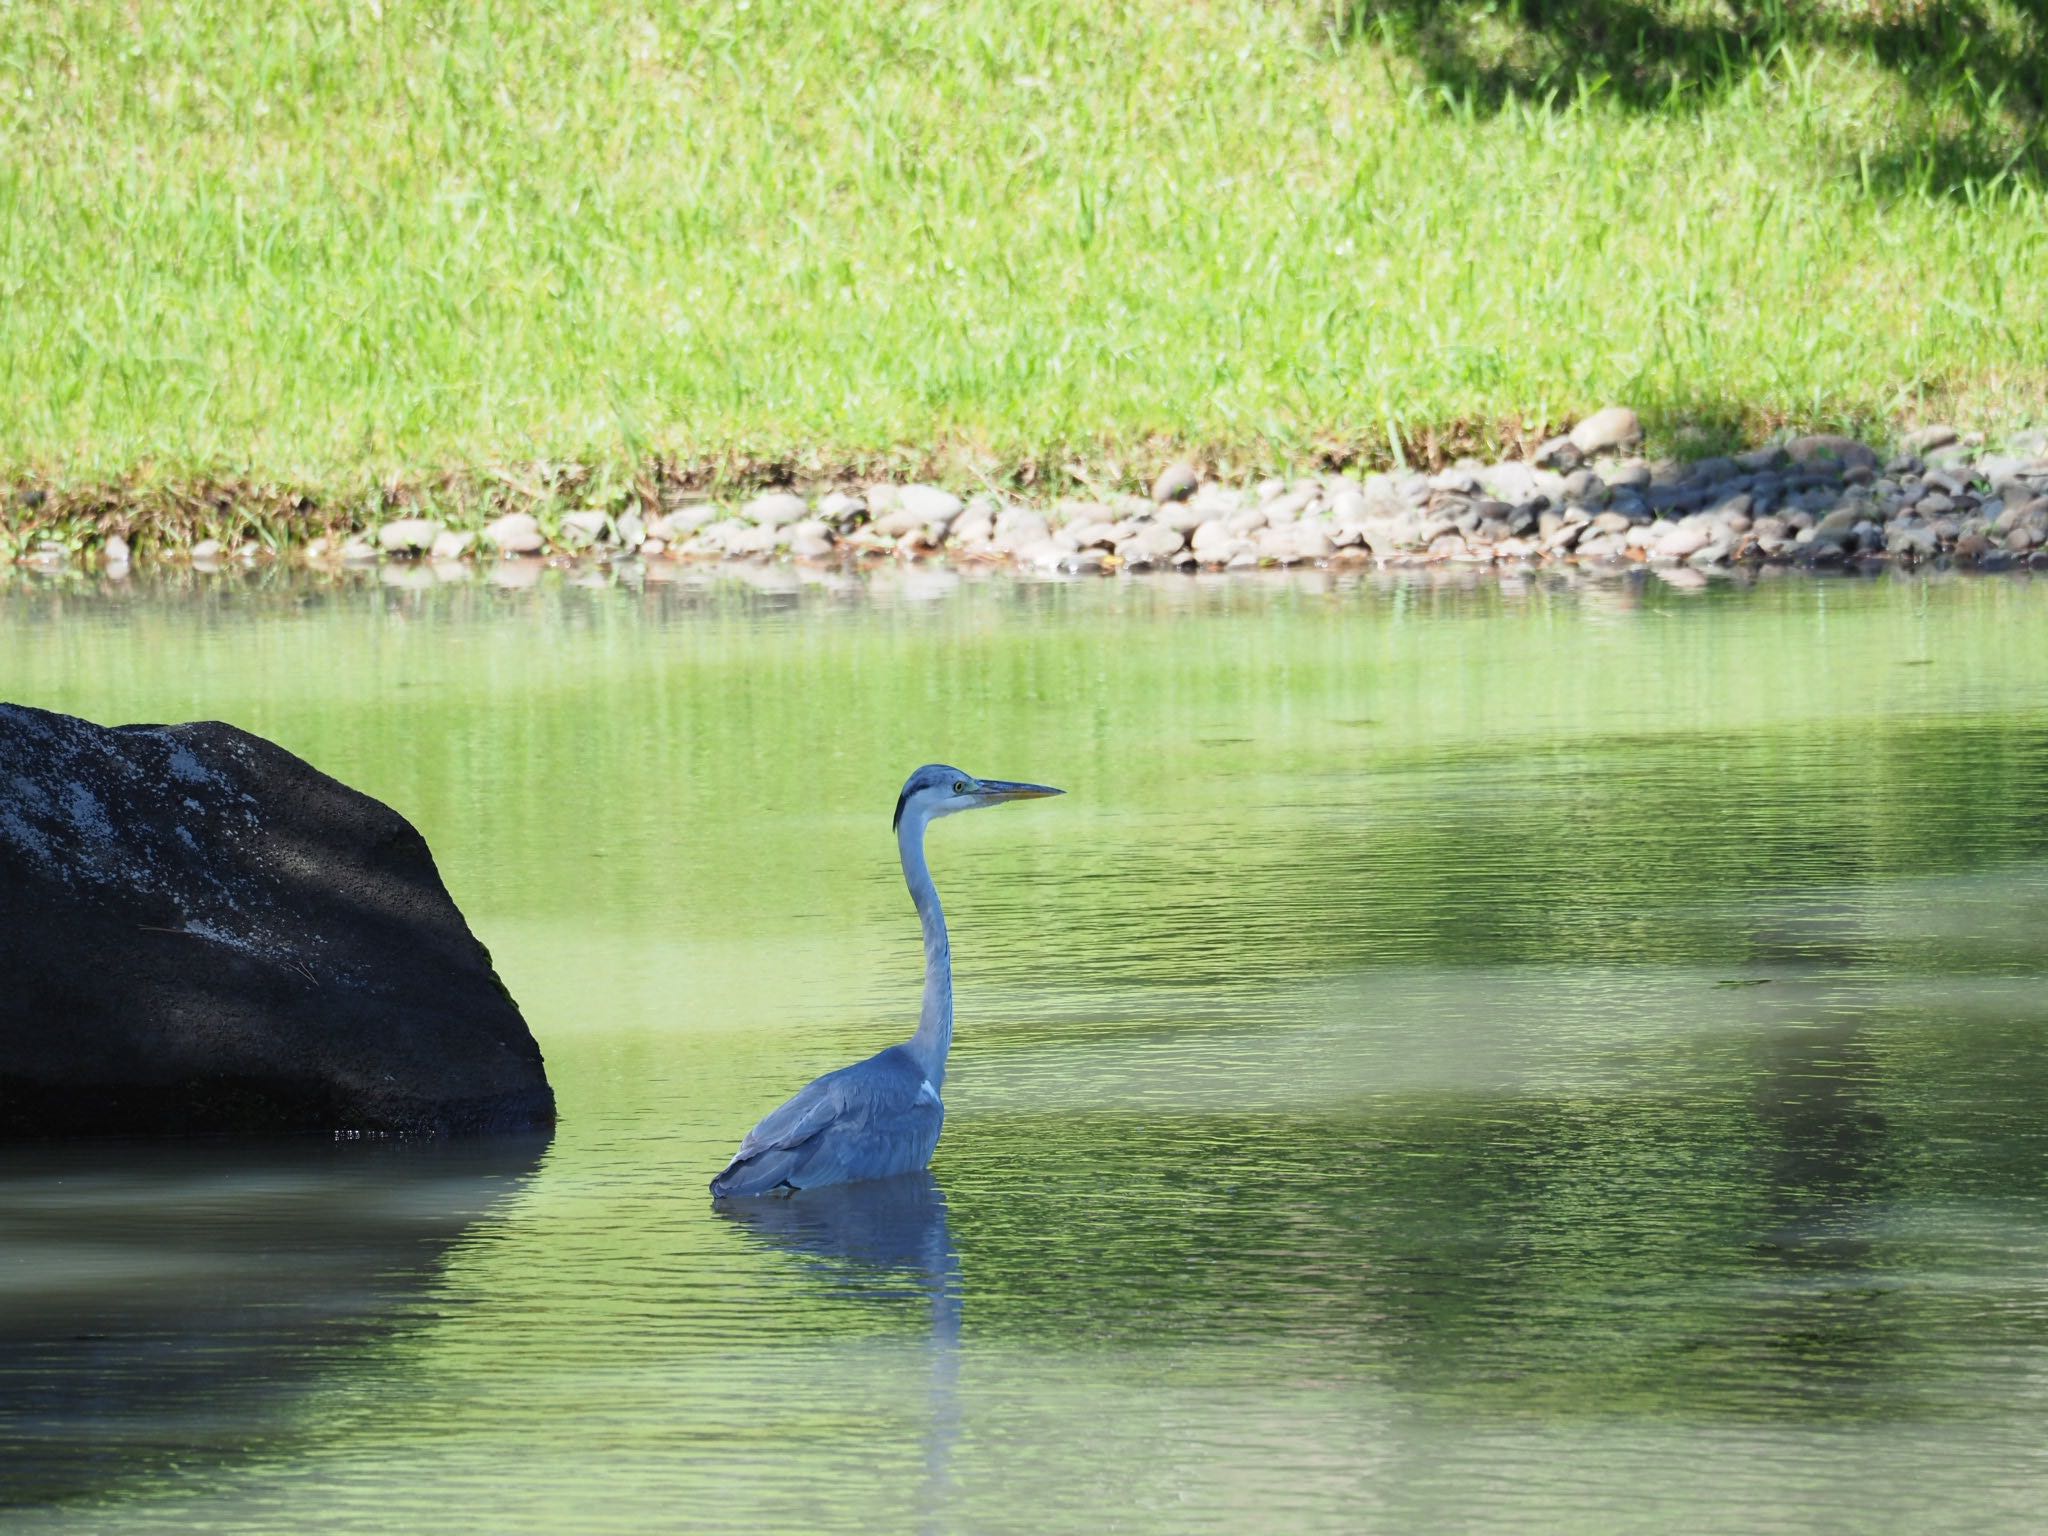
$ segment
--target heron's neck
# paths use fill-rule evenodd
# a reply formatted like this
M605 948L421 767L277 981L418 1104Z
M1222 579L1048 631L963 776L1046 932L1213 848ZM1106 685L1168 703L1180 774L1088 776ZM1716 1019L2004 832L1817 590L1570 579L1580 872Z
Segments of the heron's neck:
M899 851L905 879L921 921L925 954L925 977L919 1025L908 1047L935 1088L942 1087L953 1030L952 978L949 941L943 912L926 863L924 848L925 818L906 816L898 828Z

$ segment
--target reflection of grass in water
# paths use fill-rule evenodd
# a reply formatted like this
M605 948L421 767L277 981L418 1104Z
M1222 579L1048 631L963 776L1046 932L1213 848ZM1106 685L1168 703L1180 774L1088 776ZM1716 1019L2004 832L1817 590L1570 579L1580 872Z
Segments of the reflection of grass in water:
M761 469L939 451L1049 469L1075 453L1138 470L1154 434L1267 457L1504 439L1620 395L1669 422L1880 421L1948 408L1994 424L2042 408L2037 345L2046 319L2039 181L1944 148L1964 66L1907 67L1862 36L1818 30L1720 69L1712 89L1649 105L1564 67L1481 101L1400 36L1330 47L1327 5L812 4L634 13L610 6L134 8L93 0L11 12L0 46L0 354L11 361L0 473L243 472L367 492L374 473L553 458L596 462L595 498L624 495L638 454L727 455ZM1560 59L1584 63L1595 40L1565 19ZM2015 86L1985 119L2002 123L2026 93ZM1594 6L1656 17L1697 6Z
M453 886L484 923L532 924L536 970L549 928L601 909L611 939L723 946L779 984L775 955L841 956L860 998L913 935L886 833L887 809L906 769L926 757L1063 784L1065 800L944 824L933 847L966 967L1004 959L1058 902L1081 964L1115 949L1121 925L1193 972L1257 964L1262 946L1213 939L1316 931L1347 955L1529 956L1612 942L1611 958L1686 942L1663 910L1773 888L1773 870L1807 880L1927 871L2022 853L2040 834L2033 793L2044 692L2030 639L2048 619L2043 588L2023 582L1890 581L1865 585L1785 583L1706 602L1648 587L1433 593L1143 586L1031 589L968 586L937 606L865 607L822 598L767 620L734 592L343 593L267 608L249 625L231 602L108 603L21 594L0 609L7 696L108 720L220 717L264 733L408 812L428 835ZM1230 874L1246 868L1297 882L1288 898L1250 912ZM1190 917L1165 929L1119 903L1142 882ZM1458 922L1476 882L1499 920ZM1941 666L1902 671L1898 657L1932 653ZM1543 931L1545 910L1591 919ZM741 882L704 881L705 870L746 870Z

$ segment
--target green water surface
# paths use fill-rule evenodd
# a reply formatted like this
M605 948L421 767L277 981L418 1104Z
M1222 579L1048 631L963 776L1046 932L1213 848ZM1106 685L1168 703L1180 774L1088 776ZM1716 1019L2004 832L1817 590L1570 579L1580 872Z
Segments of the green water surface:
M228 577L128 591L18 582L0 590L0 697L114 721L219 717L268 735L414 818L543 1045L563 1115L552 1141L493 1145L17 1149L0 1154L0 1529L11 1531L2031 1531L2048 1518L2048 585L2023 579L1787 580L1698 591L1652 581L1198 580L1027 585L908 571L857 583L764 577L320 589ZM932 831L931 860L952 921L960 1003L945 1134L929 1180L720 1214L703 1186L753 1120L808 1078L909 1033L921 956L887 821L901 778L924 760L1064 786L1068 796L951 820Z

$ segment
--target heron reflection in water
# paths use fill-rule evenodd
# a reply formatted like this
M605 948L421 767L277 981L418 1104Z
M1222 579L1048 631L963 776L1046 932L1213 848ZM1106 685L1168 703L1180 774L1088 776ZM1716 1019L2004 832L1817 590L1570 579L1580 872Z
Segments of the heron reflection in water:
M929 1169L888 1178L856 1182L802 1199L731 1202L719 1208L721 1214L766 1246L799 1259L820 1278L847 1292L879 1300L929 1300L935 1340L957 1343L960 1284L959 1260L949 1233L946 1196Z
M959 1392L963 1270L949 1227L946 1195L929 1169L810 1191L800 1198L720 1201L713 1209L766 1248L794 1258L817 1288L842 1300L923 1321L924 1477L917 1494L919 1531L955 1530L952 1460L963 1428ZM815 1392L843 1408L842 1381L811 1362L796 1393ZM919 1353L896 1357L909 1372L918 1369ZM857 1368L866 1383L875 1363L861 1355ZM908 1386L914 1378L892 1375L891 1382Z
M814 1080L752 1129L726 1168L709 1183L713 1198L757 1196L895 1176L924 1169L932 1157L943 1123L942 1091L953 1026L951 958L945 919L924 857L924 835L930 821L961 811L1061 793L1041 785L978 779L946 765L925 765L910 775L898 799L894 821L903 873L922 925L926 970L919 1025L911 1040Z

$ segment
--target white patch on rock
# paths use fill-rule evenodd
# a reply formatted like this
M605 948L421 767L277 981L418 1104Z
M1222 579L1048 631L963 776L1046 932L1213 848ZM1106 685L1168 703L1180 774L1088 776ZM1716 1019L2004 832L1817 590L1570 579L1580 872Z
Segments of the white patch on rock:
M37 811L46 813L52 808L49 796L41 784L21 773L12 776L12 790L15 797Z
M189 749L181 744L175 744L169 756L167 766L172 775L183 782L199 784L208 784L213 782L212 774Z
M70 820L80 834L97 842L111 842L115 835L115 830L101 803L85 784L73 783L70 790L69 805Z
M51 860L51 850L48 840L41 831L22 820L13 810L0 811L0 833L4 833L8 840L40 860L47 862Z
M194 922L187 920L183 932L259 958L274 959L281 951L278 945L259 941L253 937L232 933L204 922Z

